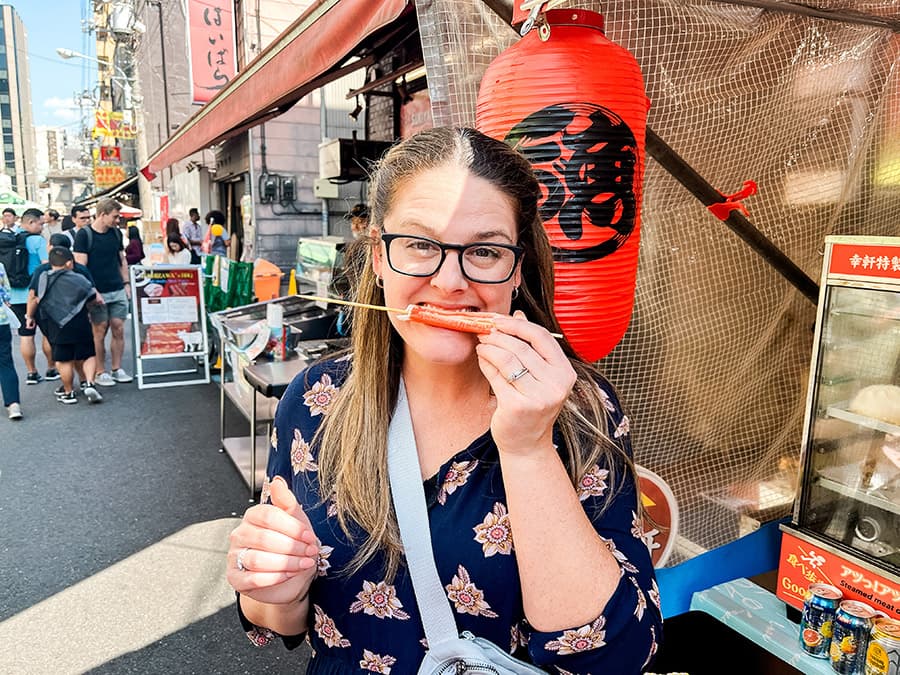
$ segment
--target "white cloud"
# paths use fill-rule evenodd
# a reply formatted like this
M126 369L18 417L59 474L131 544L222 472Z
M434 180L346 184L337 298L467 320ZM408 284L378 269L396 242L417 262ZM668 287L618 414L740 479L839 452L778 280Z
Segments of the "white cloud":
M49 111L52 116L58 120L67 122L71 122L79 120L82 113L71 98L51 97L44 100L43 104L43 108Z

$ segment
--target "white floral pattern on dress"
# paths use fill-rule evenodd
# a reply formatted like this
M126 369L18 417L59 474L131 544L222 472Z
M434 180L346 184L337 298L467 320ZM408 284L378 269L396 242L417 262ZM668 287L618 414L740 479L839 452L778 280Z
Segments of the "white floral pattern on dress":
M326 414L338 390L332 383L331 375L325 373L318 382L314 383L310 389L304 393L304 403L310 410L310 416L314 416Z
M318 605L314 605L315 616L314 629L319 638L329 647L335 647L346 648L351 646L350 641L343 637L342 633L338 630L334 622Z
M510 654L514 654L520 646L524 647L527 646L527 638L519 623L515 623L511 626L510 637Z
M395 587L382 581L375 583L368 581L363 581L363 590L356 595L357 599L350 607L350 613L362 612L368 615L372 615L380 619L391 618L407 620L411 617L402 609L403 605L397 597Z
M294 475L301 472L312 471L317 471L318 467L313 457L310 446L303 438L299 429L295 429L293 439L291 445L291 464Z
M601 401L606 411L614 413L618 410L615 405L612 401L607 392L600 388L599 391Z
M658 649L655 630L655 626L650 626L651 638L651 644L648 655L642 667L642 671L648 665L656 653Z
M658 610L661 612L661 601L659 589L655 577L651 582L651 588L647 592L651 600Z
M317 543L319 551L317 558L317 577L323 577L327 575L327 572L331 565L328 559L333 551L333 547L324 545L317 538Z
M276 634L268 628L253 625L252 629L245 632L248 638L256 647L265 647L276 639Z
M457 574L453 578L451 583L445 587L451 602L453 602L458 613L491 618L497 618L498 614L491 610L489 605L484 599L484 592L477 588L472 582L469 574L464 566L459 565Z
M391 668L396 662L396 658L389 655L382 655L376 654L367 649L363 649L363 659L359 661L360 668L373 672L387 675L391 672Z
M612 539L603 537L599 537L607 547L610 552L620 564L620 576L626 571L635 574L639 573L638 569L631 563L623 552L619 551L615 543Z
M602 497L608 487L606 481L610 472L606 469L600 469L599 464L594 464L590 468L578 482L577 490L580 501L584 501L591 497Z
M618 425L614 432L614 438L620 438L626 435L630 432L630 421L627 415L623 415Z
M640 587L637 581L634 577L628 577L635 588L637 600L634 615L639 621L643 619L644 611L646 610L647 604L646 598L644 593Z
M494 506L492 511L485 515L483 522L473 528L476 534L475 541L482 544L483 553L485 557L490 557L498 553L508 555L512 552L513 545L512 534L508 515L505 505L498 501Z
M469 477L478 464L478 460L471 460L462 462L452 462L445 476L437 497L437 501L442 505L446 504L448 496L466 483Z
M592 623L573 630L565 630L560 637L546 643L545 648L549 651L557 652L561 655L575 654L604 646L605 630L605 618L602 614Z
M271 478L267 475L264 479L261 487L260 502L262 504L266 504L270 502L271 490Z
M632 526L631 533L636 538L641 539L651 553L655 550L660 548L661 544L654 539L659 533L659 529L653 528L644 530L643 520L638 516L636 512L632 511Z

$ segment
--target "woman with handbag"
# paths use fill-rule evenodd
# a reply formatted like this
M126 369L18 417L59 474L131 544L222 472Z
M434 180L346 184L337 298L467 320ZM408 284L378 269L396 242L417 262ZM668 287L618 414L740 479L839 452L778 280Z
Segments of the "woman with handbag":
M420 133L389 150L372 177L366 263L353 294L360 303L398 308L414 305L445 310L492 313L494 329L478 335L422 324L372 308L353 308L352 350L345 356L315 364L295 379L278 406L261 505L250 507L231 536L227 577L237 592L241 623L256 645L280 636L292 648L308 636L314 651L309 673L523 672L638 673L650 662L662 633L658 591L643 534L627 419L610 384L554 333L560 330L553 313L553 271L550 245L537 214L541 190L527 161L508 146L471 129L437 128Z

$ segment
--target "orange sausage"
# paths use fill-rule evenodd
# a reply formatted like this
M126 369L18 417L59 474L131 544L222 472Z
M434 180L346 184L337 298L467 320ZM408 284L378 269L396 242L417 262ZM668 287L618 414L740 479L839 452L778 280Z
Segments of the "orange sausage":
M404 318L409 320L431 326L468 333L483 334L490 333L494 326L494 321L491 315L479 312L453 311L415 305L408 305Z

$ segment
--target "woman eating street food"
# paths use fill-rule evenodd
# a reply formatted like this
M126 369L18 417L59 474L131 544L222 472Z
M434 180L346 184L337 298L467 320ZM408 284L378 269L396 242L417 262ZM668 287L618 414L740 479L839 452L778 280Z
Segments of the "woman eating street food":
M467 313L485 313L492 322L475 330L412 320L373 308L354 307L350 352L312 365L293 382L281 400L275 421L262 503L249 509L231 536L227 577L237 592L241 623L256 645L280 637L290 649L308 637L314 651L308 673L389 672L393 675L415 673L428 649L393 506L388 473L388 431L401 391L405 393L424 487L437 572L457 626L544 670L561 673L638 673L651 661L662 633L658 591L643 534L627 418L611 385L561 338L553 309L553 267L550 245L539 218L540 187L527 161L511 148L470 128L435 128L399 143L384 156L371 180L366 261L350 297L360 303L398 308L418 307L421 314L448 312L465 324Z

